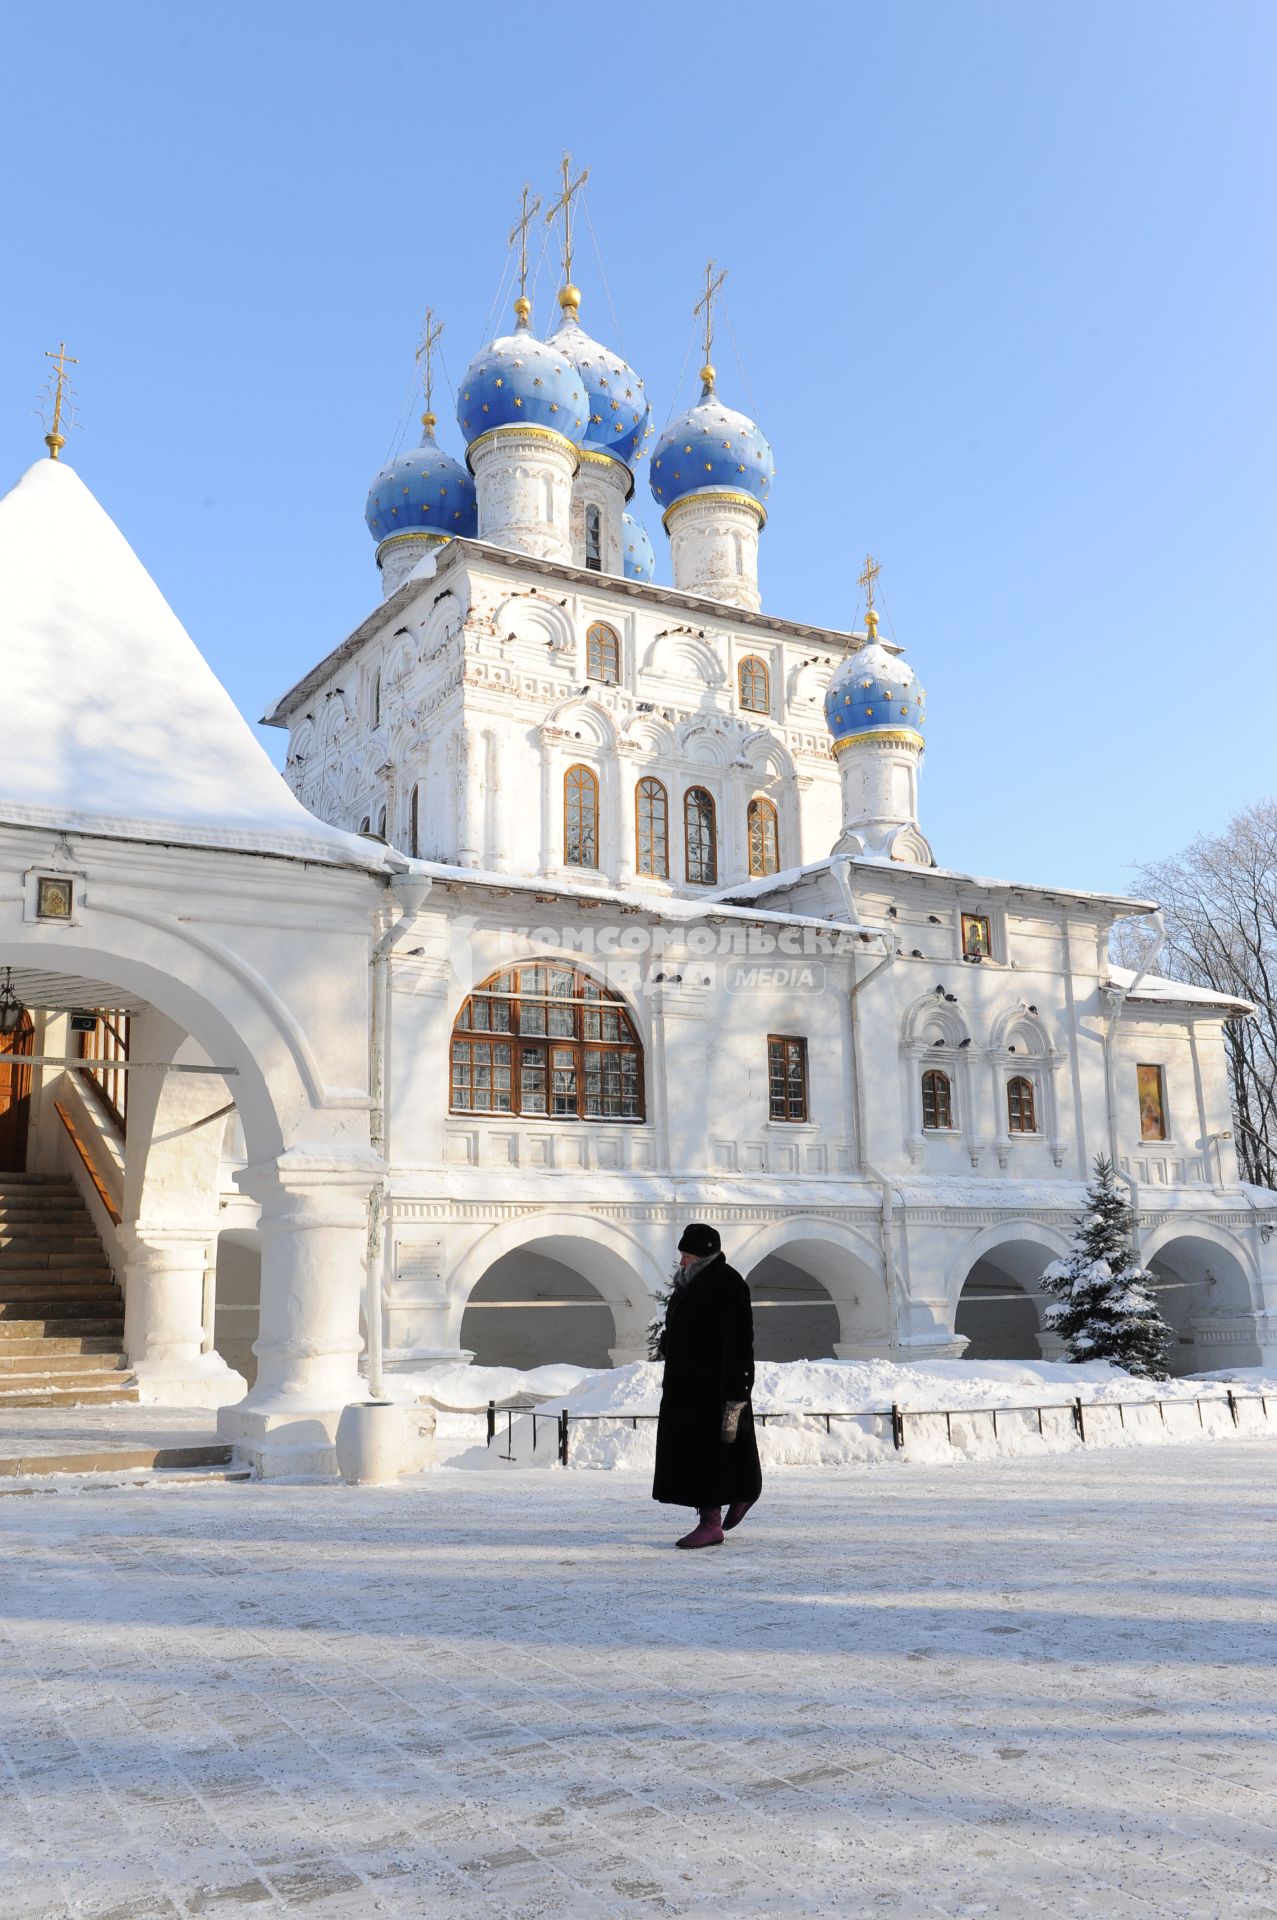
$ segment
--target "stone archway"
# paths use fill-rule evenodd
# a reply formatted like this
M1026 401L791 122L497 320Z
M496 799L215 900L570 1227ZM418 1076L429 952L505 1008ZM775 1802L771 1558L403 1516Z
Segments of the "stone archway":
M745 1277L761 1305L755 1323L756 1352L763 1358L887 1358L894 1349L894 1319L886 1285L870 1245L853 1230L837 1222L809 1218L777 1220L759 1231L730 1257ZM775 1337L770 1329L773 1316L778 1322ZM774 1344L786 1352L764 1352Z
M952 1270L949 1289L955 1335L967 1341L963 1356L967 1360L1036 1360L1059 1357L1060 1343L1044 1328L1043 1314L1053 1298L1041 1290L1040 1278L1047 1265L1067 1252L1068 1237L1036 1223L1018 1223L983 1231L970 1242Z
M1142 1253L1143 1262L1153 1276L1153 1294L1173 1337L1167 1363L1174 1375L1262 1364L1256 1316L1258 1292L1248 1251L1225 1230L1200 1222L1184 1232L1169 1224L1148 1238Z
M564 1361L577 1365L605 1367L647 1358L646 1328L654 1312L655 1293L664 1282L638 1244L610 1226L568 1215L508 1222L487 1231L460 1262L448 1285L459 1346L474 1353L477 1362L525 1367Z

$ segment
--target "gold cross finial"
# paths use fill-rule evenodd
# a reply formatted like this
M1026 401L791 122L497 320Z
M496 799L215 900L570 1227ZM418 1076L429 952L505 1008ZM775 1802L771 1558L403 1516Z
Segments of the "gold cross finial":
M57 460L60 450L65 444L65 438L60 429L64 398L69 398L69 383L65 370L66 366L79 364L78 359L68 355L65 342L61 342L57 351L46 350L45 357L55 362L57 372L53 377L53 416L50 430L44 437L52 459Z
M527 241L528 229L540 209L541 203L539 196L532 196L530 188L526 183L522 189L520 218L516 222L509 235L509 244L513 246L517 240L519 247L519 302L526 306L527 260ZM517 304L517 310L522 311L522 307Z
M415 356L418 365L422 367L424 394L426 411L423 417L423 425L433 426L436 420L432 410L433 365L433 355L444 329L443 322L434 323L433 308L426 308L421 341Z
M701 372L702 381L707 391L713 391L716 373L710 359L714 335L713 312L714 301L720 292L727 277L727 270L721 270L715 278L714 270L716 263L711 258L705 265L705 291L693 310L694 318L703 316L703 366Z
M563 190L559 198L546 214L546 224L550 225L559 212L563 213L563 263L564 293L576 291L572 287L572 201L589 177L589 167L582 169L574 182L571 178L572 161L570 153L565 151L561 163ZM579 305L579 294L574 302L561 300L562 306Z
M867 554L864 566L858 577L858 583L864 590L866 594L868 612L874 611L874 599L875 583L881 571L880 565L876 562L871 554Z

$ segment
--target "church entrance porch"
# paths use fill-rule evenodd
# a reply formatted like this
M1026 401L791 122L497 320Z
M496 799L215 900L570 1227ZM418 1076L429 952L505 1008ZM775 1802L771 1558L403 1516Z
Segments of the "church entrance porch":
M31 1067L25 1063L33 1051L33 1026L29 1013L22 1012L14 1029L6 1032L0 1025L0 1174L25 1172L30 1103ZM4 988L0 983L0 1021L4 1020L6 1008Z

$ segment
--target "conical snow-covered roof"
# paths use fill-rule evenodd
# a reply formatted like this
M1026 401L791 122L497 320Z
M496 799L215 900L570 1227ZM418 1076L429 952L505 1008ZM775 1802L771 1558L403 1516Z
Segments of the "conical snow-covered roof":
M5 720L0 753L0 824L53 828L125 839L246 851L376 869L385 865L385 849L317 820L296 799L126 540L76 473L60 461L42 459L0 501L0 698Z

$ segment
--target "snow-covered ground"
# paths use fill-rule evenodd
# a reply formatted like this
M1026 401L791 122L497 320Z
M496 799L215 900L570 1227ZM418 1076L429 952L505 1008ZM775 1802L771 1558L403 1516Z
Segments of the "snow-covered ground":
M1240 1435L1257 1440L1277 1439L1277 1376L1257 1369L1159 1382L1137 1379L1103 1361L1085 1365L1028 1361L899 1363L821 1361L758 1364L753 1404L760 1422L759 1449L765 1467L946 1463L987 1456L1019 1457L1091 1447L1196 1444ZM500 1471L511 1463L555 1465L558 1440L553 1417L521 1418L509 1411L513 1403L541 1402L549 1415L568 1409L570 1466L651 1472L662 1377L661 1365L638 1363L592 1373L563 1365L521 1374L511 1369L449 1369L446 1376L420 1375L398 1381L399 1394L427 1393L441 1406L438 1433L440 1459L463 1468ZM476 1444L489 1398L502 1408L494 1447ZM895 1447L891 1415L893 1404L906 1411L903 1451ZM1071 1403L1084 1401L1085 1444L1076 1429ZM1237 1400L1236 1422L1225 1395L1230 1386Z
M946 1916L1189 1916L1217 1920L1277 1912L1277 1621L1272 1574L1276 1513L1267 1451L1227 1440L1209 1448L1105 1452L889 1473L796 1471L771 1478L760 1506L720 1550L687 1556L669 1548L684 1516L655 1506L631 1474L437 1473L393 1491L251 1485L0 1500L0 1909L8 1920L133 1920L194 1914L459 1920L702 1914L705 1920Z

